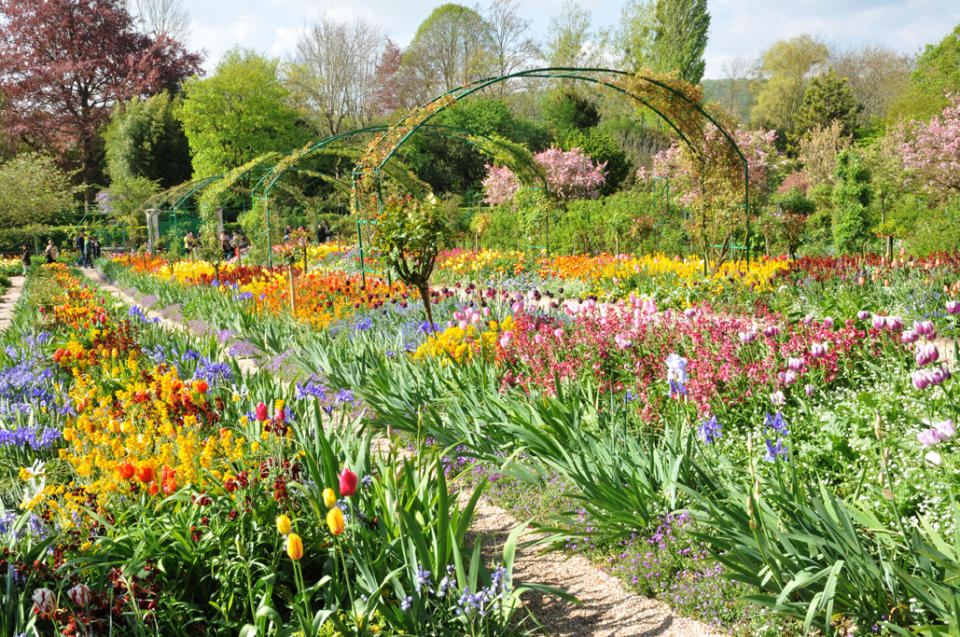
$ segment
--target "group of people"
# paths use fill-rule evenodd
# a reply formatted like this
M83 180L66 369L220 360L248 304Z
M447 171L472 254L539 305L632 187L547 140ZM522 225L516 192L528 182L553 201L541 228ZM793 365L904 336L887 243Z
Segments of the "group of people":
M244 235L234 230L232 236L224 230L221 230L218 239L225 261L235 257L239 260L241 249L247 247L248 243ZM184 237L184 251L192 257L196 257L196 251L200 246L200 239L193 231L189 231Z
M77 265L84 267L91 267L94 260L100 257L101 253L101 246L97 237L93 234L86 235L82 230L74 240L74 248L78 251L78 255Z
M95 259L99 258L101 254L101 246L96 236L91 233L88 237L82 230L73 241L74 248L78 251L77 265L83 267L90 267ZM60 256L59 247L49 238L43 254L48 264L56 262ZM24 276L32 263L33 253L27 244L22 244L21 251L21 258Z

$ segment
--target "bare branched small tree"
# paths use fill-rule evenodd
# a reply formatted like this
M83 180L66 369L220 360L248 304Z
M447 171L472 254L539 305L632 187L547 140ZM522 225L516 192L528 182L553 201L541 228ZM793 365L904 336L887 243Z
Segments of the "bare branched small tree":
M330 135L335 135L343 130L346 123L352 126L365 126L376 113L375 99L377 92L377 65L386 42L385 36L379 28L358 18L350 23L339 22L328 15L323 15L299 40L293 62L287 67L286 80L292 98L299 106L315 116Z
M189 15L180 0L128 0L128 9L138 22L140 30L158 40L161 36L178 41L183 41L189 36Z

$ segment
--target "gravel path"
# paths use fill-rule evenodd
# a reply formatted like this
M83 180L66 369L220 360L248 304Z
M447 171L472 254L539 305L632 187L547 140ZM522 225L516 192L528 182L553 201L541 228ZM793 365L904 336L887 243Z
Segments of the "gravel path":
M720 637L725 634L697 621L679 616L665 603L628 591L620 580L602 572L585 557L545 551L539 547L518 545L515 557L513 578L517 583L534 582L559 589L579 599L579 605L546 594L530 592L523 597L525 603L543 627L543 634L553 636L588 636L603 637L626 636L651 637ZM481 498L469 533L485 536L484 553L489 561L499 556L508 535L519 523L509 513ZM520 542L536 539L536 535L531 532L524 535Z
M11 285L0 297L0 332L5 331L10 324L13 316L13 309L22 292L25 279L23 276L10 276Z
M557 588L577 598L580 603L575 604L544 593L530 592L522 598L542 627L541 634L559 637L720 637L724 635L697 621L679 616L665 603L628 591L620 580L604 573L587 559L578 555L570 556L557 552L548 552L539 547L517 545L513 574L515 582L533 582ZM477 505L470 532L471 540L484 536L484 556L489 563L499 555L510 532L520 524L506 511L481 498ZM86 267L82 272L88 278L127 303L138 306L141 302L121 289L95 269ZM187 325L169 319L161 312L146 310L147 317L159 319L160 324L170 329L192 331ZM251 359L238 359L245 370L257 370L257 363ZM386 451L385 439L379 438L374 441L380 451ZM525 534L521 541L537 539L533 532Z

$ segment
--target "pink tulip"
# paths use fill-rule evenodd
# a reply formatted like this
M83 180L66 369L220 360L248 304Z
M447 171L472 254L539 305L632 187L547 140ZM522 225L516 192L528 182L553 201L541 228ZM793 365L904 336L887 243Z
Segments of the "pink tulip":
M268 420L268 409L266 404L262 401L257 404L256 409L256 419L261 422Z
M346 468L345 468L339 477L339 489L342 496L352 496L356 492L357 482L357 477L355 473Z

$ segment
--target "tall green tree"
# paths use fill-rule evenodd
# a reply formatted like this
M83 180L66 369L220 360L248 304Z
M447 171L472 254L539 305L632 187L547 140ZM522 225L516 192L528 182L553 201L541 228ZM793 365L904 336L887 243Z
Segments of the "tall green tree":
M179 102L164 91L146 100L138 98L116 106L104 135L106 152L107 172L111 182L138 177L142 177L168 188L188 180L191 174L191 161L189 145L181 124L174 114Z
M564 0L560 14L551 17L543 54L550 66L565 67L590 66L596 58L598 46L591 47L591 43L596 44L604 35L592 31L591 25L592 19L590 11L579 6L575 0Z
M55 224L64 221L75 204L74 196L75 188L71 186L70 176L57 167L53 159L48 155L33 153L23 153L0 165L0 227L7 229L33 224Z
M277 74L278 63L251 50L233 49L225 54L211 77L204 79L193 77L185 83L183 100L176 112L189 142L195 179L217 174L243 164L268 151L282 151L302 146L313 134L299 119L298 112L287 104L288 94Z
M489 75L497 68L497 51L489 23L476 11L460 4L448 3L437 7L419 27L410 45L403 53L400 72L408 103L412 98L416 103L421 103L446 90Z
M908 91L891 107L891 120L901 117L925 121L948 105L947 94L960 92L960 25L958 25L936 45L927 45L917 62L916 68L911 75Z
M862 252L869 237L870 224L868 214L868 208L872 199L872 191L870 185L870 173L861 158L852 151L847 150L840 153L837 159L837 167L835 175L836 184L833 191L833 198L836 209L832 226L832 231L835 251L839 254Z
M857 102L846 78L838 78L833 69L829 68L826 72L812 79L806 89L803 100L796 114L793 134L795 139L800 137L816 126L827 127L834 121L840 122L842 136L849 136L853 134L861 107Z
M701 82L705 67L704 53L710 21L706 0L657 0L654 6L655 33L651 48L651 65L654 70L667 72L678 70L682 78L694 84Z
M797 112L805 96L809 75L816 72L828 58L829 52L827 46L805 34L785 41L778 41L763 53L761 64L762 81L755 84L755 102L751 110L751 118L754 125L774 129L782 133L794 131Z

